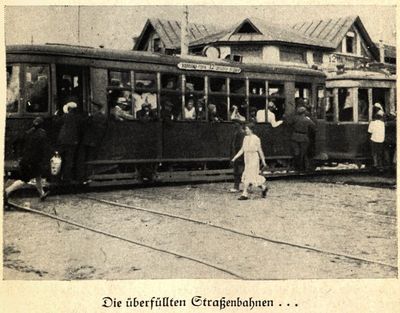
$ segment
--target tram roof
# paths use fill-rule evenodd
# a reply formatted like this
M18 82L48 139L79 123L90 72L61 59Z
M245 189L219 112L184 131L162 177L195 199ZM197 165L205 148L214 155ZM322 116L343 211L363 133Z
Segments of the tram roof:
M6 54L28 54L39 55L62 56L81 58L104 60L116 60L120 61L150 63L172 65L176 65L180 62L187 62L203 64L213 64L218 65L240 67L242 70L256 72L271 71L284 74L302 74L312 76L327 77L322 71L294 65L292 66L260 63L258 64L244 64L221 59L215 60L209 59L205 57L189 55L184 57L178 56L171 56L143 51L122 50L98 48L84 46L80 46L59 44L44 44L42 45L10 45L6 46Z

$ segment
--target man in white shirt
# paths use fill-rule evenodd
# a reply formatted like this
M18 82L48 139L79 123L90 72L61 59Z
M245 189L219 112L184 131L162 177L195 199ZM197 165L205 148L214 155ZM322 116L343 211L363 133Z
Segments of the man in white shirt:
M273 102L269 102L268 107L267 121L271 124L273 128L277 127L283 123L283 121L276 121L276 119L275 115L271 110L275 109L276 108L274 103ZM261 123L265 122L265 110L258 110L256 115L256 119L257 123Z
M385 137L385 124L383 120L384 112L380 109L376 114L376 118L369 123L368 131L371 135L370 139L371 141L371 151L374 164L373 166L376 168L382 168L383 164L383 148Z

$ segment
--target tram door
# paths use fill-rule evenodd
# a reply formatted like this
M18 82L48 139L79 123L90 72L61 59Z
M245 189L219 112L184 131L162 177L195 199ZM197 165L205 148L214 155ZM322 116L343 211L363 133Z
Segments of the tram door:
M87 85L88 74L87 76L88 69L81 67L66 65L57 65L56 70L57 98L57 102L56 111L62 111L64 105L68 102L73 101L77 103L79 111L83 112L87 111Z

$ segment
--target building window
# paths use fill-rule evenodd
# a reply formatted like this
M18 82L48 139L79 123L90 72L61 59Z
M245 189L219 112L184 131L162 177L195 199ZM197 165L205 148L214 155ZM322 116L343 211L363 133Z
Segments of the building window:
M323 62L323 53L320 51L314 51L313 54L313 63L318 64L322 64Z
M355 37L355 33L353 32L348 32L345 39L346 41L346 53L355 53L356 51L355 43L356 43Z
M161 43L160 38L154 38L153 41L153 52L161 52Z
M283 62L302 63L306 63L306 60L305 51L294 48L280 48L280 61Z

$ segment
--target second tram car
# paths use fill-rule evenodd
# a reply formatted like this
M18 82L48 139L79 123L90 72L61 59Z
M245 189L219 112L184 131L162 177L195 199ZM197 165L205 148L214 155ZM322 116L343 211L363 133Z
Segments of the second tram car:
M65 110L65 104L73 99L86 122L80 130L81 138L94 127L98 127L95 146L91 146L90 153L85 153L84 141L80 142L74 164L74 181L89 181L91 185L133 184L148 181L192 181L229 179L233 176L229 164L231 156L231 144L235 125L232 119L234 110L245 121L255 121L257 113L268 114L268 103L272 101L276 107L275 116L278 121L294 113L297 100L301 99L307 102L318 128L312 148L315 164L328 163L332 157L337 161L341 157L331 153L332 147L327 138L330 126L325 114L327 95L325 89L326 76L321 71L293 66L247 65L221 60L214 62L202 57L179 57L129 51L121 51L61 45L20 45L7 47L7 111L5 153L5 172L12 176L18 169L19 152L18 137L29 128L35 117L42 116L54 151L57 150L57 138L60 127L59 121ZM290 145L291 128L284 123L274 129L269 122L256 123L256 133L261 138L270 171L292 168ZM358 161L367 159L368 148L357 151L355 157ZM187 103L192 101L196 112L195 117L186 118L191 106ZM345 148L338 143L337 151L346 154ZM368 146L365 135L358 144ZM102 116L100 124L93 126L97 116ZM114 115L117 109L124 112L119 116Z

